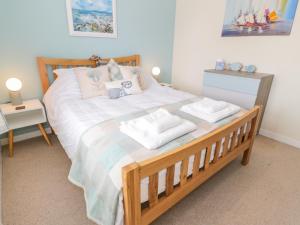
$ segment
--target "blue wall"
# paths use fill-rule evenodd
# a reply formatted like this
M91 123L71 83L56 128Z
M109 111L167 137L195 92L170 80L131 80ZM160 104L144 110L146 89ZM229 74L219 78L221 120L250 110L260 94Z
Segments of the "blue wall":
M42 96L41 87L35 59L38 56L76 58L87 58L94 53L104 57L122 56L134 54L140 54L142 57L142 64L145 70L150 74L152 66L157 65L161 67L162 71L162 80L170 81L171 77L173 42L176 0L117 0L118 34L118 39L75 37L69 36L68 29L66 11L65 0L53 0L49 1L37 0L28 0L24 1L16 0L1 1L0 13L0 102L8 101L8 95L5 86L5 82L9 77L14 76L20 78L23 82L22 94L24 98L33 98Z

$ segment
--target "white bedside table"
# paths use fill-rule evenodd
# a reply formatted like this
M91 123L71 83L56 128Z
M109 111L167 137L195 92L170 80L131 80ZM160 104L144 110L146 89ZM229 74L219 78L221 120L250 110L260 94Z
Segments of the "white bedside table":
M6 120L9 131L9 136L8 134L9 142L9 156L12 157L14 153L13 143L14 135L13 130L16 129L34 125L37 125L41 132L46 142L51 146L51 143L45 130L41 123L47 122L45 111L43 106L39 100L35 99L33 100L24 101L21 106L25 106L25 109L16 110L16 107L11 104L1 104L0 107L3 114Z

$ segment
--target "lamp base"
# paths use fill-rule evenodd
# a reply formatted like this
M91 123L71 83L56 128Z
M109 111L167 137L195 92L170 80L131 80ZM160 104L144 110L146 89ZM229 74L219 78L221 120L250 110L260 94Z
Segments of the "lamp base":
M23 103L21 95L19 91L10 91L9 94L11 102L11 104L15 106L20 105Z

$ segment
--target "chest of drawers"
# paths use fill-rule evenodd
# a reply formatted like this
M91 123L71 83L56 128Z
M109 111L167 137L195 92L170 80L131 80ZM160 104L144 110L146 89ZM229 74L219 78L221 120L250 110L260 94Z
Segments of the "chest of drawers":
M204 96L210 97L218 100L222 100L227 101L240 106L244 108L249 109L256 105L262 105L264 114L268 99L274 76L273 74L253 73L229 71L205 70L204 75L203 92ZM259 129L262 122L260 120Z

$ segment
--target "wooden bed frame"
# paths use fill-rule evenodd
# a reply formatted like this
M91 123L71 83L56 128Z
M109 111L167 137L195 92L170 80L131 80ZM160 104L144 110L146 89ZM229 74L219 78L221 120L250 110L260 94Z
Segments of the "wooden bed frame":
M203 183L240 155L243 154L242 165L247 165L249 161L261 114L261 106L256 106L241 117L230 123L192 142L171 151L153 158L137 163L133 163L123 168L123 189L125 220L125 225L148 225ZM61 66L65 68L83 66L96 67L95 61L87 60L57 59L38 57L37 60L39 68L42 85L45 94L50 85L48 73L48 65L54 69ZM141 194L140 185L142 180L149 176L148 197L149 201L145 204L141 204ZM124 64L136 65L140 65L140 55L116 58L116 62ZM158 193L158 182L159 172L166 169L166 190L161 194ZM175 165L181 161L180 183L174 186L174 177ZM188 176L188 165L190 156L194 156L193 170L191 175ZM206 149L205 162L204 167L200 169L201 150ZM213 146L216 146L212 163L210 162ZM220 151L223 146L223 152L219 158ZM107 61L110 59L103 59Z

